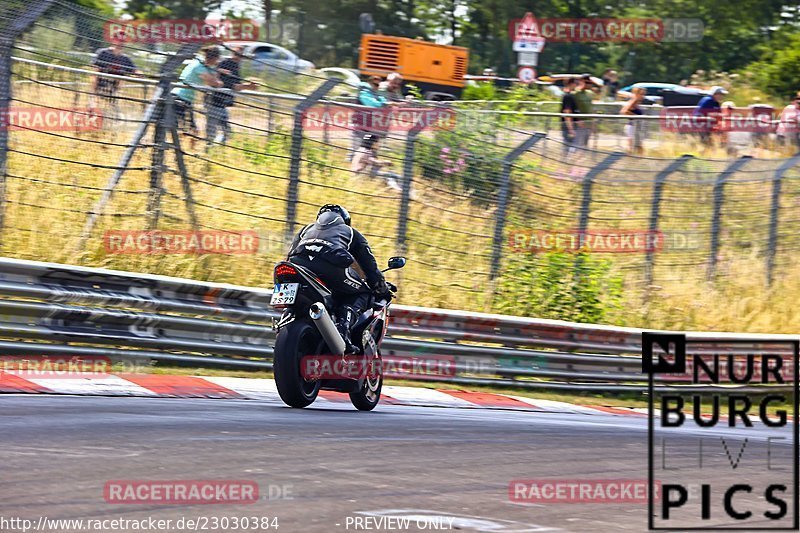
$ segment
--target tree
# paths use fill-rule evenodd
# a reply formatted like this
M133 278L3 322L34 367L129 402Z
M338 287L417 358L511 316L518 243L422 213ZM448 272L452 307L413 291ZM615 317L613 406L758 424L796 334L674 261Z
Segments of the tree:
M182 19L204 19L209 12L217 10L221 7L222 0L127 0L124 11L139 19L161 18Z

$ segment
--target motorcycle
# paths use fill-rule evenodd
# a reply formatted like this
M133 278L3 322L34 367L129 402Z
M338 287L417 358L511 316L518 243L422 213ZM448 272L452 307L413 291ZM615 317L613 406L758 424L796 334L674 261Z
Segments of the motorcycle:
M271 301L273 307L283 310L282 315L273 326L277 334L274 352L273 372L279 396L290 407L303 408L314 402L321 389L348 393L351 401L358 410L367 411L374 409L379 402L383 379L380 346L387 331L391 301L398 288L387 282L391 292L387 298L377 299L371 295L371 305L358 318L351 331L352 342L358 349L357 353L345 355L345 342L335 326L333 311L336 307L332 293L311 270L287 261L277 263L274 272L275 285ZM405 257L391 257L385 271L403 268L406 263Z

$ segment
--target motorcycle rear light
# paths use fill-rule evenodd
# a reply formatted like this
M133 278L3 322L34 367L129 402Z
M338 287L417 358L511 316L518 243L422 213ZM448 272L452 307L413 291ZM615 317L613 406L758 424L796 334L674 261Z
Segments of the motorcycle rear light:
M285 264L279 264L275 269L274 273L276 277L281 276L293 276L297 275L297 270L293 266Z

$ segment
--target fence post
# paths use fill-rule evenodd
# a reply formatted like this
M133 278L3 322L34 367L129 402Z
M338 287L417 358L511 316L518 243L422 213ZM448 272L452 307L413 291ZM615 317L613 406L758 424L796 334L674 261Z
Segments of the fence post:
M158 103L154 117L154 126L153 145L151 157L150 182L147 205L146 209L148 218L148 230L154 230L158 229L160 214L161 197L164 190L163 184L164 162L164 156L166 149L166 123L167 104L164 99ZM169 92L164 95L169 97Z
M721 226L721 209L724 202L724 187L730 176L736 172L748 162L752 158L749 156L744 156L728 166L716 179L713 191L713 208L711 232L711 240L709 264L707 275L707 280L712 280L715 276L718 259L717 257L719 250L719 237Z
M403 178L400 207L398 217L397 241L400 253L406 253L406 246L408 218L410 197L413 179L413 169L415 153L415 146L419 134L426 125L421 121L415 124L408 132L405 147L403 166Z
M0 114L4 115L4 121L8 113L12 96L11 82L12 68L12 54L16 40L24 32L53 4L54 0L36 0L26 4L22 13L13 13L18 16L12 18L9 12L7 20L0 20ZM9 127L0 125L0 234L6 224L4 219L7 196L7 184ZM2 19L7 19L5 14Z
M582 195L581 206L579 214L579 224L578 231L581 244L583 243L583 236L586 232L588 227L590 206L591 206L593 185L596 178L603 172L626 154L620 152L613 152L603 159L598 165L593 168L584 176L582 186Z
M317 102L342 81L338 79L328 79L295 107L290 154L291 158L290 165L289 182L287 191L286 234L288 242L293 238L296 221L296 205L298 198L299 181L302 153L303 131L303 119L305 111Z
M203 43L187 43L182 46L175 55L169 58L162 66L160 70L160 79L152 100L145 111L140 124L114 173L109 180L100 198L87 219L76 247L76 251L82 250L95 225L97 218L101 215L112 196L115 189L119 183L146 133L148 127L157 113L163 114L163 96L169 92L173 83L177 78L176 69L182 65L183 61L193 56L201 47ZM163 120L159 115L158 120Z
M492 281L496 279L499 273L504 237L503 237L510 186L511 172L513 167L513 163L525 152L531 148L542 139L546 137L546 134L537 132L533 134L519 145L506 154L502 161L502 171L493 241L492 262L490 272L490 278Z
M648 236L652 237L658 230L658 225L660 214L660 205L664 186L668 176L677 171L684 166L686 162L694 157L690 155L683 155L669 165L663 170L656 175L655 180L652 199ZM647 246L646 253L646 265L645 274L646 286L650 286L653 281L653 273L654 251L652 246Z
M800 163L800 153L785 161L776 171L773 178L768 246L766 263L767 277L767 285L771 287L773 280L774 266L777 246L780 202L783 178L787 171Z

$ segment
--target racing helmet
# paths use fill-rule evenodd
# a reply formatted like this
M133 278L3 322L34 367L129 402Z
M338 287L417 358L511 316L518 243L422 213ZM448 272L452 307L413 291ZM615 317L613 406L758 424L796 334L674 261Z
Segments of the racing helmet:
M320 209L318 213L318 217L324 213L331 212L339 214L342 218L345 224L349 226L351 225L351 217L349 213L345 208L340 205L336 204L324 204Z

